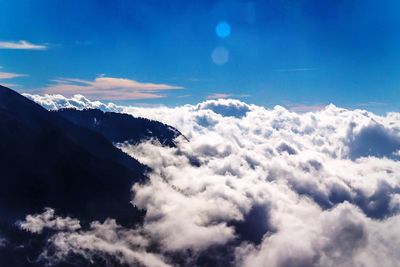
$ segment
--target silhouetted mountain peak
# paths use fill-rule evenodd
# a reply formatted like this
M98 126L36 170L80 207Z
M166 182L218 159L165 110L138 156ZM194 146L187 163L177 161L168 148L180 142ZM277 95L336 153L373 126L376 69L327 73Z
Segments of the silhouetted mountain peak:
M39 105L31 101L8 88L0 86L0 151L0 168L2 169L0 193L0 212L3 221L12 221L23 217L28 213L39 212L46 206L52 207L62 213L69 214L86 220L103 219L110 216L127 221L137 221L134 208L130 204L131 195L130 188L134 182L145 180L144 174L148 168L119 150L103 136L91 130L73 123L56 113L47 111Z
M158 140L161 144L173 147L175 146L175 139L182 135L178 130L170 126L164 124L160 122L147 119L134 117L128 114L124 114L111 112L106 112L96 109L77 110L75 109L62 109L55 112L78 125L88 128L101 134L109 140L114 143L128 142L132 144L136 144L142 141L153 139Z

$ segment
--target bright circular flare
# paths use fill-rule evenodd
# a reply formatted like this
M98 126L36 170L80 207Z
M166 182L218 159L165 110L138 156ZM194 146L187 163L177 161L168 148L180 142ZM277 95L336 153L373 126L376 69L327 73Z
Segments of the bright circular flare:
M224 47L216 47L213 51L211 55L212 60L215 64L220 65L222 65L228 62L229 60L229 51Z
M216 30L216 32L217 36L221 38L225 38L229 36L231 32L231 28L228 22L224 21L222 21L218 23L215 30Z

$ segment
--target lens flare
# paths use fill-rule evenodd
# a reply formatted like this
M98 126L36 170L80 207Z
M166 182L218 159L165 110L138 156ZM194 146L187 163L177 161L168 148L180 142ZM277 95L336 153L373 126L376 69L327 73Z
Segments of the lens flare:
M218 65L222 65L228 62L229 60L229 51L224 47L220 46L215 48L212 53L211 56L213 62Z
M228 37L231 33L231 27L228 22L224 21L222 21L218 23L216 27L216 33L218 37L223 38L223 39Z

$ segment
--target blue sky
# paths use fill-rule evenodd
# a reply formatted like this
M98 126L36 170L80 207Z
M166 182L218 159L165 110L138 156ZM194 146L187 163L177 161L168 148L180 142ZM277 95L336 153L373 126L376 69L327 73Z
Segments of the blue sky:
M8 85L22 92L59 93L71 94L77 91L87 92L89 97L117 102L177 105L185 103L195 103L211 97L230 97L265 106L279 104L299 109L312 108L331 103L344 107L363 108L378 112L399 111L400 53L400 1L344 0L333 0L197 1L185 1L71 0L65 1L43 0L0 0L0 83Z

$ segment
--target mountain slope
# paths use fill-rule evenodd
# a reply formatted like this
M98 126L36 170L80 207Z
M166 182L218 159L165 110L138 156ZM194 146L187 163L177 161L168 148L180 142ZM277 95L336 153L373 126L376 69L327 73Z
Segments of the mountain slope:
M175 146L174 139L182 135L179 131L169 126L157 121L154 121L143 118L136 118L131 115L111 112L105 112L95 109L80 110L72 109L62 109L55 112L67 119L81 126L88 128L101 134L113 143L125 142L126 141L132 144L136 144L144 140L154 139L158 140L161 144L173 147Z
M41 212L45 206L54 208L60 213L75 216L84 221L88 221L110 217L117 218L120 222L133 223L139 221L141 213L130 205L131 194L130 189L134 182L142 181L147 168L112 145L106 138L95 132L70 122L56 113L48 111L31 101L8 88L0 86L0 168L1 172L0 181L0 220L11 222L22 218L28 213Z

